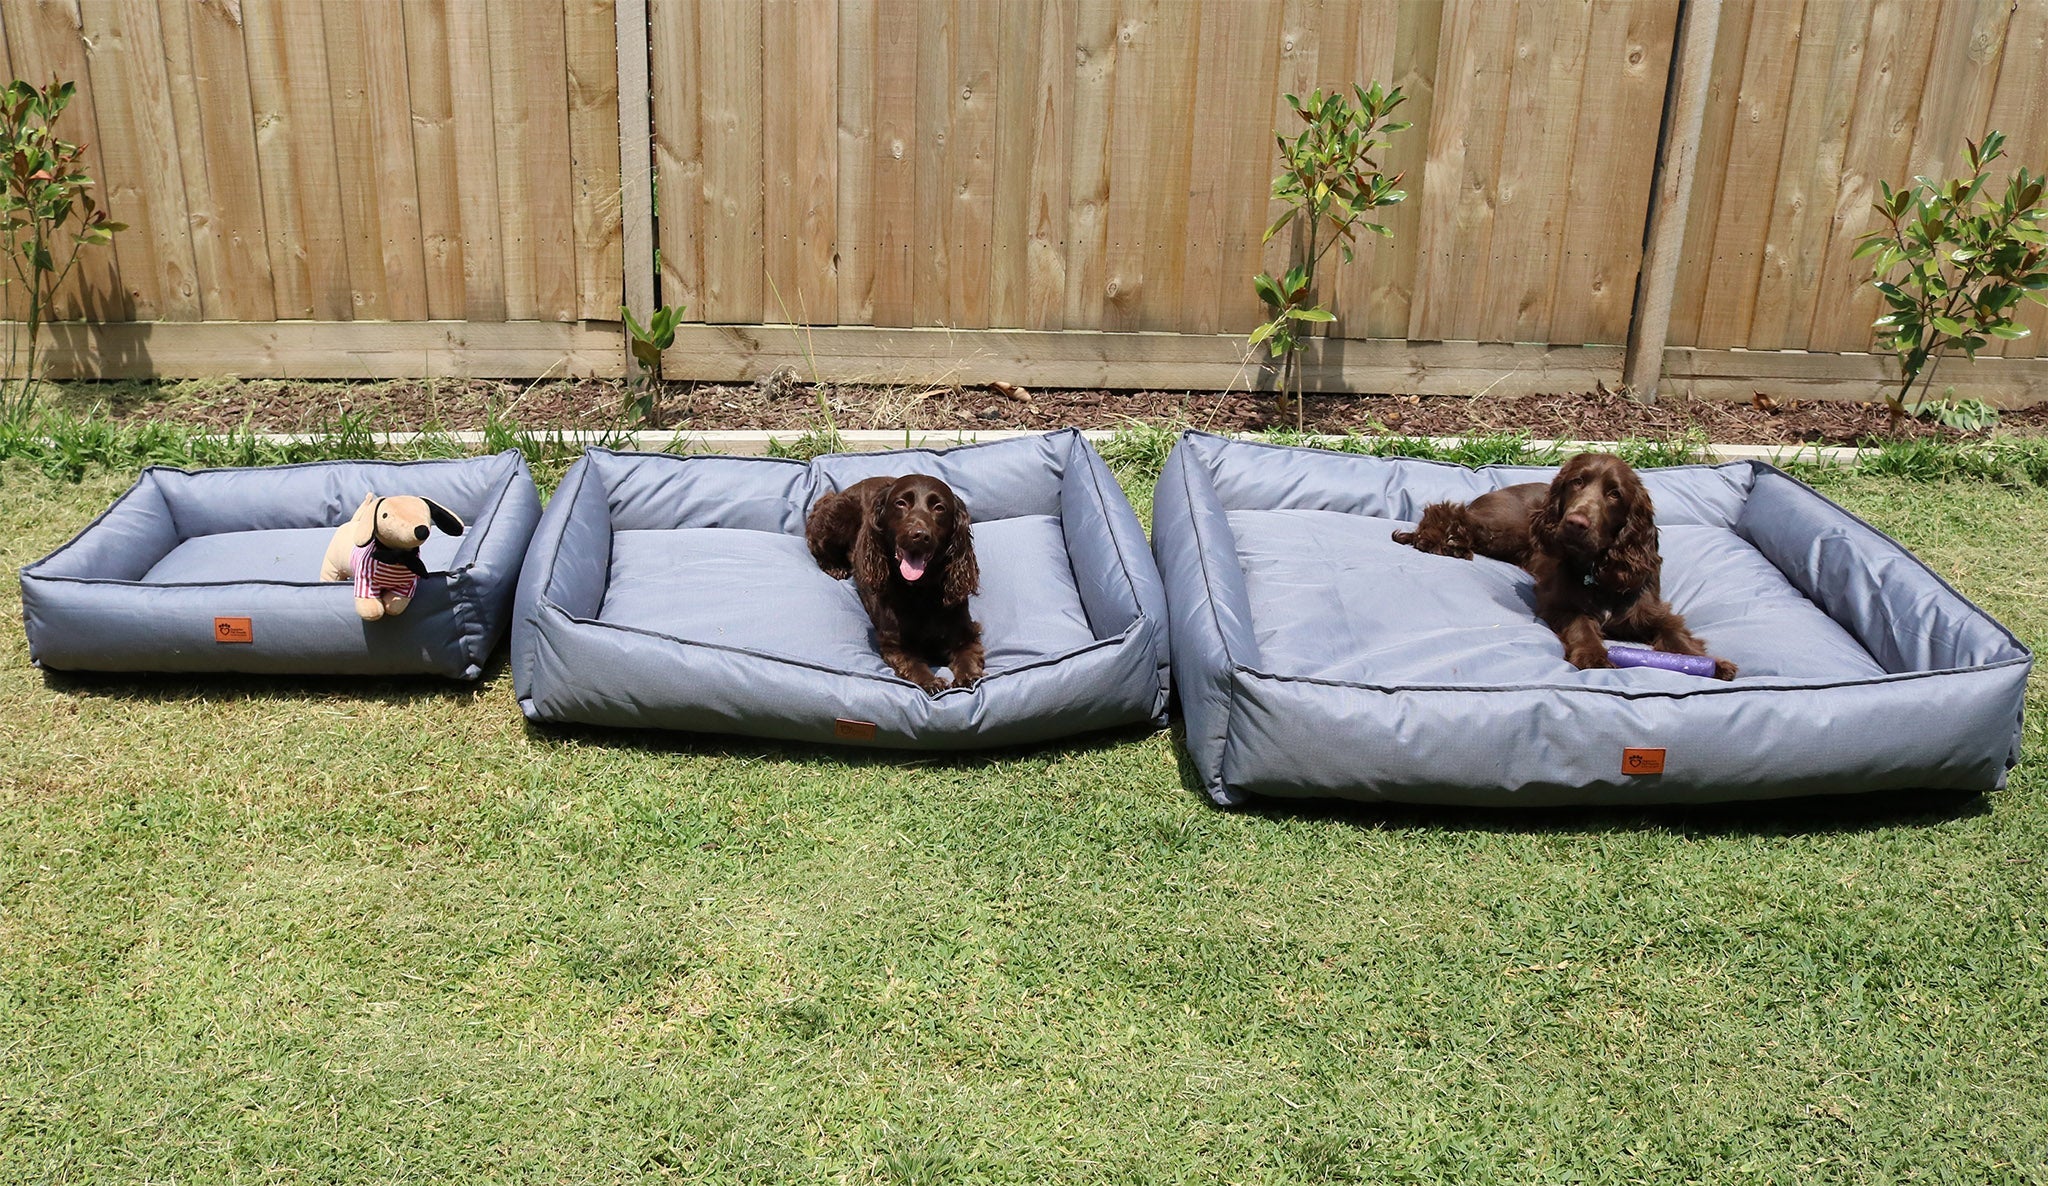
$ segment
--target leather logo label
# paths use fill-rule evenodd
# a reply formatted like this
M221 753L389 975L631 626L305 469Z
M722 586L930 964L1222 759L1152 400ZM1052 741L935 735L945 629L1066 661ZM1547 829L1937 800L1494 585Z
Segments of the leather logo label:
M857 740L862 741L875 739L878 727L875 723L841 718L835 720L834 735L843 740Z
M248 617L216 617L214 623L214 636L217 643L228 644L248 644L253 643L252 619Z
M1664 772L1666 752L1664 748L1624 748L1622 760L1622 774L1627 775L1656 775Z

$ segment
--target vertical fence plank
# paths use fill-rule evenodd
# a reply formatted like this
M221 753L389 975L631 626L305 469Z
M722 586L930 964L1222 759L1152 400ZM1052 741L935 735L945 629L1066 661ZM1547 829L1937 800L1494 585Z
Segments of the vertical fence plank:
M1450 0L1445 4L1443 45L1437 73L1436 102L1422 192L1422 231L1418 248L1421 258L1408 336L1421 340L1461 339L1476 336L1482 292L1474 282L1487 263L1497 200L1497 164L1504 127L1503 116L1513 44L1513 7L1480 0Z
M620 61L618 16L613 0L568 0L564 12L564 39L568 101L572 239L576 265L571 317L615 321L624 298L624 274L628 263L623 244L623 212L628 200L622 175L622 110L620 89L629 65ZM639 23L640 36L631 46L645 75L645 17ZM635 141L642 156L648 150L644 116ZM651 251L631 264L644 276L651 267ZM645 196L633 196L644 219L648 212ZM645 195L645 169L638 186Z
M949 137L951 120L955 5L945 0L919 0L915 52L915 250L911 263L913 324L923 326L946 325L949 312L950 242Z
M918 170L924 147L919 137L917 51L920 8L915 0L877 0L875 60L890 63L890 69L877 71L875 82L873 308L872 323L883 327L915 325L915 259L925 248L918 224Z
M1040 83L1041 30L1048 17L1043 0L1012 0L1000 7L998 89L995 120L995 184L992 199L988 316L992 327L1021 328L1026 321L1032 187L1029 182L1035 150L1034 105Z
M1180 314L1193 93L1189 81L1200 9L1167 4L1164 0L1135 0L1120 15L1108 211L1108 266L1104 328L1119 330L1156 329L1177 325Z
M1202 109L1219 102L1220 128L1212 133L1197 133L1193 163L1197 176L1210 175L1210 197L1190 203L1191 220L1200 217L1204 205L1214 205L1218 220L1214 290L1205 300L1215 308L1208 323L1221 332L1247 333L1264 318L1264 307L1252 286L1252 277L1261 269L1275 151L1273 113L1276 92L1282 10L1274 4L1243 5L1212 0L1203 13L1205 56L1213 45L1222 51L1198 64L1201 81L1217 99L1199 98ZM1199 287L1205 280L1191 253L1183 291L1183 310L1197 318L1205 299Z
M1755 309L1772 206L1761 199L1777 191L1784 131L1801 38L1805 0L1758 0L1744 35L1748 43L1739 90L1733 99L1734 125L1721 178L1699 168L1695 194L1710 186L1719 192L1717 220L1710 225L1711 256L1697 265L1699 271L1681 281L1680 309L1692 301L1690 334L1680 332L1681 319L1675 311L1671 340L1681 345L1738 346L1746 342Z
M516 178L516 161L499 162L495 129L496 117L492 86L493 64L490 12L484 0L448 0L448 60L454 118L466 318L493 323L508 319L507 285L499 193L501 178Z
M838 313L837 274L833 256L838 224L838 153L837 6L835 0L771 0L762 7L762 39L789 68L782 76L775 100L762 106L764 155L763 250L766 280L762 320L767 323L813 324L835 320Z
M449 26L446 0L414 0L402 6L406 49L406 85L411 114L414 176L417 184L422 276L428 318L461 319L465 313L464 254L454 107L449 72Z
M1052 331L1063 326L1066 301L1068 252L1067 239L1068 167L1070 159L1072 56L1076 40L1075 9L1070 3L1048 4L1039 30L1038 71L1031 93L1033 150L1030 162L1027 215L1027 271L1025 327Z
M353 314L342 220L320 9L272 0L244 0L242 7L251 103L257 127L256 144L279 319L348 320Z
M952 13L951 83L947 92L949 129L946 138L947 242L946 324L963 328L985 328L990 324L988 311L996 147L995 117L998 92L999 21L996 6L961 0Z
M1115 112L1112 106L1118 58L1115 0L1077 0L1073 58L1072 109L1068 179L1066 291L1064 322L1067 328L1103 329L1108 269L1108 214L1111 141Z
M352 315L361 319L388 320L395 316L387 282L418 281L418 262L398 273L388 270L383 252L385 209L379 195L396 191L416 192L410 154L409 102L404 104L408 119L400 129L407 155L402 176L386 174L390 162L380 150L383 128L373 107L405 96L372 93L370 55L396 51L403 61L404 39L372 43L365 24L372 11L370 3L322 6L339 194L343 218L343 247L351 277Z
M525 179L533 212L532 230L537 316L544 320L573 321L579 311L574 171L574 158L570 140L569 90L565 0L530 0L522 7L531 30L523 39L529 136Z
M203 317L218 320L269 321L276 316L240 14L217 3L160 5L160 16L172 54L172 92L179 111L179 143L195 242L195 255ZM184 44L183 68L189 72L190 87L177 85L177 45Z
M700 43L705 198L704 291L706 321L748 323L759 318L764 307L762 219L762 77L763 47L761 13L755 4L714 1L700 7L702 38Z
M505 320L531 320L538 315L538 300L534 268L534 213L526 181L529 150L528 106L525 100L531 85L524 75L523 38L530 35L524 6L501 6L485 2L481 16L489 51L488 94L492 148L497 169L495 194L498 257L501 265Z
M651 37L658 36L648 17L647 0L618 0L614 8L615 59L617 63L617 138L620 172L621 304L644 323L657 305L657 254L654 182L654 146L650 86ZM626 342L628 374L633 373L629 338Z
M1807 347L1815 297L1820 280L1870 20L1870 0L1820 5L1810 2L1802 23L1779 172L1747 342L1753 349L1791 349Z
M877 4L870 0L838 0L838 89L836 246L838 279L837 324L853 325L872 324L874 292L875 138L874 112L877 69L876 40Z
M191 229L184 190L177 129L166 68L166 51L155 4L149 0L101 1L81 7L91 78L79 83L93 89L103 167L101 201L131 228L121 236L124 268L137 319L196 320L201 316Z
M1573 132L1584 77L1591 13L1590 1L1555 5L1527 0L1517 5L1507 113L1511 132L1503 137L1500 153L1498 202L1487 270L1487 287L1477 336L1485 341L1548 340L1553 294L1565 231L1564 221L1574 160Z
M1443 15L1443 0L1403 0L1398 9L1393 75L1407 99L1396 115L1414 126L1396 135L1386 154L1386 168L1403 176L1403 188L1409 196L1383 220L1393 233L1384 262L1374 261L1374 279L1364 336L1379 338L1405 338L1410 322L1420 260L1421 196L1426 158L1434 121L1435 89Z
M2021 164L2037 174L2048 168L2048 71L2039 67L2048 57L2048 4L2031 2L2018 5L2006 30L2000 71L1983 127L1999 129L2007 134L2009 159L1993 181L2002 187L2012 168ZM2029 300L2022 300L2018 322L2032 332L2026 337L2010 341L1996 340L1991 345L2008 358L2034 358L2048 351L2048 307Z
M1717 48L1708 78L1706 100L1690 191L1683 243L1678 260L1667 341L1688 344L1696 342L1706 284L1717 247L1713 233L1718 223L1725 175L1729 165L1754 10L1757 0L1724 0L1715 39Z
M1922 8L1913 0L1878 0L1873 9L1854 116L1850 126L1811 330L1811 349L1863 351L1869 347L1871 323L1878 311L1880 297L1869 287L1866 262L1851 258L1856 238L1876 224L1872 208L1878 181L1903 178L1911 156L1914 123L1934 41L1921 20Z
M1650 198L1648 241L1634 295L1634 316L1629 327L1623 382L1653 401L1662 367L1678 261L1682 255L1709 86L1715 66L1717 30L1721 27L1721 0L1695 0L1685 9L1683 25L1675 31L1676 69L1668 75L1673 95L1663 148L1659 155L1658 183Z
M1595 7L1589 40L1587 77L1575 139L1572 187L1563 257L1552 305L1560 311L1552 320L1550 341L1578 343L1621 343L1629 341L1643 254L1643 234L1657 159L1658 134L1670 73L1677 14L1676 3L1609 4L1604 0ZM1711 39L1711 24L1701 35ZM1703 0L1698 7L1719 7Z
M658 212L660 300L666 306L686 306L689 321L707 320L704 274L706 184L700 78L701 19L697 0L660 0L649 9L651 48L650 108L654 131L654 179Z

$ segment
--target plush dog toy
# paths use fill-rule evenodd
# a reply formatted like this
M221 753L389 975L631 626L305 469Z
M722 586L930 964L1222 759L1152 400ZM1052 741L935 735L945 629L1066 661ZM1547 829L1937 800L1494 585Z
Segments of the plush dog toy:
M322 567L322 581L354 581L357 613L367 622L402 613L409 606L419 578L428 574L417 552L429 535L429 524L452 536L462 536L466 526L456 515L429 499L412 496L379 496L374 493L367 495L350 520L337 528L326 550Z

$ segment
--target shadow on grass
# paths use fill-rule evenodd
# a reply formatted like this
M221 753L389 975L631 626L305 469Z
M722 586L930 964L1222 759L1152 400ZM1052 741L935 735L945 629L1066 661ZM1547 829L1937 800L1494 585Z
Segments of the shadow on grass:
M855 769L936 767L952 770L974 770L1024 758L1098 753L1149 738L1160 730L1151 723L1139 723L1043 741L969 750L921 750L873 746L839 745L722 734L703 734L655 729L632 729L525 721L528 741L541 746L571 743L651 754L760 761L773 760L835 762Z
M1814 835L1870 831L1884 828L1932 826L1987 815L1991 809L1985 793L1948 790L1908 789L1696 804L1476 806L1373 802L1328 798L1285 799L1255 796L1246 806L1228 809L1252 818L1310 821L1387 831L1449 831L1520 834L1662 830L1685 835L1716 836ZM1186 749L1183 721L1173 723L1174 746L1182 787L1206 803L1209 797Z
M508 657L502 646L493 653L479 678L473 681L426 675L393 676L218 673L134 673L41 671L44 688L52 693L157 703L175 703L196 701L233 702L248 700L312 701L349 700L399 705L493 694Z

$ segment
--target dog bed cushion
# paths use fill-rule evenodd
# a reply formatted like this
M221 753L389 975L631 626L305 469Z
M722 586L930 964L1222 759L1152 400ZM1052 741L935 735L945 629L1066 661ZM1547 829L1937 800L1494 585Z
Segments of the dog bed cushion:
M1172 612L1174 657L1190 752L1206 792L1226 805L1256 793L1485 804L1698 801L1906 787L1993 789L2017 756L2019 712L2031 656L2015 638L1889 539L1771 466L1750 462L1643 472L1658 511L1663 591L1713 653L1741 666L1732 684L1649 668L1580 671L1565 663L1558 638L1534 616L1533 580L1512 564L1428 555L1390 540L1430 503L1551 476L1548 468L1456 466L1274 447L1187 433L1170 458L1156 495L1155 540Z
M806 464L785 459L590 452L567 475L533 540L515 615L512 665L521 707L535 720L923 748L962 748L1030 741L1163 717L1168 690L1164 595L1140 525L1103 461L1076 431L947 450L835 455ZM816 498L872 476L916 472L943 478L966 503L982 581L970 609L982 628L988 674L976 687L928 694L895 674L878 656L871 624L850 581L834 580L818 568L803 539L805 517Z
M324 674L434 674L474 680L507 626L517 572L541 508L523 456L509 451L486 458L413 462L332 462L260 468L193 471L150 466L112 507L64 547L21 571L24 615L33 662L54 670ZM420 548L428 573L404 614L369 623L356 615L352 584L317 580L331 534L370 492L431 497L463 519L468 528L460 538L434 532Z

